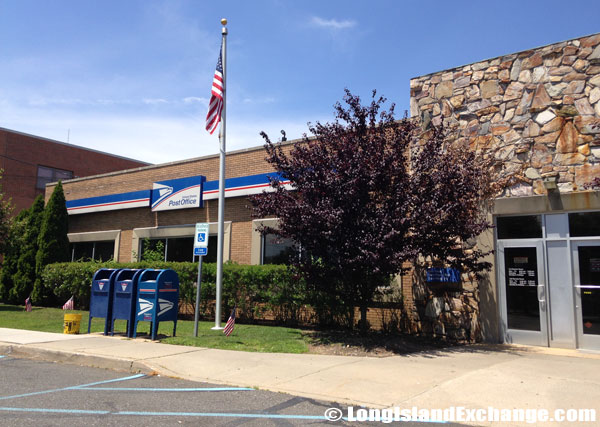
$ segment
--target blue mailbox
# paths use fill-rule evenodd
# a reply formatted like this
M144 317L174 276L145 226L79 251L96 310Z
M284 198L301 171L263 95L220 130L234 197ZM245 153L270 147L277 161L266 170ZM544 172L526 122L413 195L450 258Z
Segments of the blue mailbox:
M137 297L138 280L141 274L145 270L141 269L121 269L115 277L112 304L111 329L111 335L114 335L115 328L114 325L116 319L127 320L127 336L131 338L133 333L133 328Z
M137 326L139 321L147 321L151 322L151 332L152 340L155 340L158 329L159 322L164 321L174 321L173 334L175 337L178 311L179 291L179 279L177 273L171 269L161 270L156 270L148 269L143 271L139 277L138 285L136 311L133 332L134 339L137 333Z
M90 298L90 308L88 326L88 334L90 331L92 318L96 317L105 318L104 336L108 334L109 330L111 316L113 291L114 280L117 274L121 270L104 268L98 270L93 276L91 293Z

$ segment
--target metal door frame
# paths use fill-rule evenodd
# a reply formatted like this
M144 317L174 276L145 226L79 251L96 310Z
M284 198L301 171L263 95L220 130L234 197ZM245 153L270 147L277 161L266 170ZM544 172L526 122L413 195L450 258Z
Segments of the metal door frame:
M547 285L545 260L546 258L544 241L543 237L533 239L521 239L499 240L497 242L498 253L497 256L497 279L499 295L500 329L500 335L504 342L529 345L544 346L549 347L549 306L547 302L547 297L549 294ZM532 331L512 329L508 329L507 300L506 287L504 248L521 248L524 247L536 247L538 278L537 294L540 313L540 331Z
M600 239L588 238L571 240L572 271L574 275L572 279L574 296L576 321L576 331L577 347L581 349L596 350L600 350L600 335L587 335L583 333L583 329L581 294L582 286L580 282L579 259L579 253L578 248L582 246L600 246Z

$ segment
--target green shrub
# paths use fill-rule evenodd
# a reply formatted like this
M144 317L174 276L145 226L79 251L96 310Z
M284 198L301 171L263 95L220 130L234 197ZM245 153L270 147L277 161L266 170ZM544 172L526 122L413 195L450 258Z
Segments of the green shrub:
M11 221L4 253L4 261L0 273L0 301L9 302L9 293L14 286L14 277L18 268L18 263L24 243L24 239L27 221L29 220L29 209L24 209ZM18 305L25 301L16 301Z
M12 278L12 287L9 291L9 301L16 304L23 304L25 300L32 292L36 278L35 264L36 262L36 254L38 250L38 237L40 232L44 209L44 200L42 196L38 194L32 206L28 211L24 226L24 233L22 246L18 252L18 258L16 266L16 271ZM36 302L35 298L31 298Z
M228 315L230 309L237 304L240 319L255 320L268 310L273 312L276 320L283 323L297 324L299 311L306 300L302 291L302 283L291 275L284 265L242 265L226 263L223 270L223 287L222 291L223 315ZM118 263L112 262L75 262L50 264L45 267L41 276L45 292L52 292L59 301L65 301L73 295L78 309L87 309L89 305L91 283L94 273L101 268L143 268L172 269L178 274L180 283L180 299L188 303L194 303L196 294L195 283L197 279L197 264L188 262L154 262ZM213 308L213 302L215 298L216 263L203 263L201 291L201 303L200 308L202 312L210 312Z
M59 181L52 194L44 210L38 238L38 248L35 258L35 273L36 275L32 299L40 305L52 305L56 303L54 294L44 292L44 288L40 278L41 273L47 264L66 261L70 259L69 252L69 241L67 236L68 230L68 216L64 194L61 182Z

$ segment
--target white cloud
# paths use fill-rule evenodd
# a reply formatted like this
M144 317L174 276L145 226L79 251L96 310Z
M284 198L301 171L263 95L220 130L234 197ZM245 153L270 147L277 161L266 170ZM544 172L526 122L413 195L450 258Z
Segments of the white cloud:
M151 105L167 104L170 102L166 100L161 98L144 98L142 101L144 104Z
M245 98L241 101L245 104L271 104L276 102L276 99L272 97L265 97L261 98Z
M35 106L41 106L58 105L69 106L80 105L85 103L83 100L75 98L33 98L28 101L30 105Z
M207 98L199 97L192 97L194 96L190 97L183 98L183 101L185 104L198 103L205 105L208 105L209 100Z
M312 17L311 21L310 21L312 25L333 30L341 30L355 27L357 25L356 21L348 20L339 21L335 19L331 19L327 20L319 17Z

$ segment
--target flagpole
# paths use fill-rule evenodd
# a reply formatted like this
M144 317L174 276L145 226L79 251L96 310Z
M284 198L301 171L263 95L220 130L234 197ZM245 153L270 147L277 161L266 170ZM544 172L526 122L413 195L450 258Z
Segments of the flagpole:
M211 329L223 329L221 326L221 310L223 267L224 228L225 178L226 135L226 111L227 79L226 39L228 32L226 27L227 23L227 19L221 19L222 29L222 56L223 78L223 106L221 116L221 126L219 134L220 146L219 194L218 201L218 231L217 254L216 289L215 326Z

